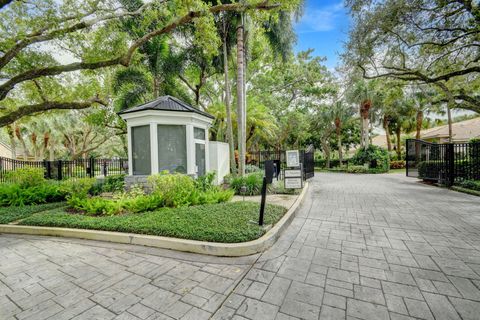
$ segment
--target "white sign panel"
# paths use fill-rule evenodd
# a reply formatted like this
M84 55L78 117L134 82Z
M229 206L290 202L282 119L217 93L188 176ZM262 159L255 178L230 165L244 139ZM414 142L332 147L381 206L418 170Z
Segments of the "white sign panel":
M288 189L301 189L302 187L302 178L285 178L285 188Z
M299 151L297 150L287 150L286 153L286 159L287 167L299 167L300 165L300 160Z
M297 177L302 177L302 173L301 170L297 169L293 169L295 170L285 170L285 176L286 178L290 177L294 177L299 178Z

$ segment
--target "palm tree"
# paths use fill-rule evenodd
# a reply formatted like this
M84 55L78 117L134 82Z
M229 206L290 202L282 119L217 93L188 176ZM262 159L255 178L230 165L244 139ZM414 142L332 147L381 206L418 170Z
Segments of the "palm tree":
M245 69L245 47L244 38L245 34L244 25L244 17L242 13L240 21L237 27L236 40L237 38L237 126L238 132L237 136L238 140L239 160L238 172L240 176L245 176L246 152L246 102Z
M229 144L230 158L230 164L231 170L235 175L237 171L235 157L235 148L233 130L232 116L231 103L231 95L229 75L229 69L228 62L229 52L232 46L232 40L233 38L231 30L231 24L230 22L233 17L233 15L229 13L225 12L222 17L222 25L221 29L222 41L222 49L224 80L224 100L226 112L227 138Z
M260 150L260 146L272 146L274 143L274 138L278 129L275 117L270 114L266 106L257 102L254 98L250 98L248 102L249 108L249 116L247 119L246 128L247 126L246 135L246 140L247 150L255 151Z
M349 92L349 96L351 101L359 104L359 111L361 122L361 139L360 143L361 147L367 148L370 142L369 135L370 130L369 125L370 114L369 113L372 106L372 95L370 86L368 82L362 79L355 82Z

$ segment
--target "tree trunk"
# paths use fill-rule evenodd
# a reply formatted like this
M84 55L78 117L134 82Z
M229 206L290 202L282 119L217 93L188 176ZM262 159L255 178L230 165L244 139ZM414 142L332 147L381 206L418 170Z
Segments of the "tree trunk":
M452 123L451 106L452 106L456 103L455 102L451 103L450 101L447 105L448 126L449 138L449 142L452 143L453 141L453 130ZM453 101L453 98L452 99Z
M384 115L383 120L383 127L386 133L387 150L390 152L392 151L391 136L390 138L389 121L390 123L388 116L386 115Z
M363 128L362 127L363 135L362 139L363 141L363 146L367 149L370 143L369 134L369 120L367 116L366 118L362 118Z
M401 158L401 128L398 124L395 130L396 136L396 147L397 157L399 161Z
M155 99L159 97L159 88L160 86L159 81L156 75L154 75L153 78L153 94Z
M421 131L423 123L423 118L424 116L423 111L419 110L418 109L416 116L416 138L417 140L421 139Z
M342 146L341 127L341 123L336 121L336 127L337 145L338 150L339 162L340 166L342 166L343 162L343 155Z
M16 127L15 129L15 133L17 138L22 146L23 150L23 160L25 160L26 162L28 155L28 150L24 139L22 135L19 127Z
M240 176L245 176L246 140L246 131L245 125L246 119L244 119L245 112L244 108L245 106L244 83L245 83L244 74L244 66L245 62L244 49L244 33L243 18L240 25L237 28L237 113L238 139L239 161L239 168L238 172Z
M360 148L363 148L364 146L364 124L363 117L361 109L362 104L361 103L359 107L360 121Z
M225 101L227 121L227 137L229 145L230 157L230 163L231 171L234 175L237 173L235 157L235 147L234 142L233 127L231 111L231 95L229 79L228 57L227 46L227 36L226 17L224 17L223 25L224 29L223 48L224 68L225 88Z
M330 168L330 147L328 141L323 141L321 142L326 162L326 167L327 169Z
M7 132L9 137L12 154L12 159L16 159L16 148L15 135L13 125L9 125L8 127L7 125Z

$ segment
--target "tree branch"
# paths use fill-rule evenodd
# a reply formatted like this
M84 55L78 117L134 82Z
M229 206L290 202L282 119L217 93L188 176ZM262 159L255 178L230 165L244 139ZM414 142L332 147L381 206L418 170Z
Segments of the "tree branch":
M25 81L35 79L40 77L58 75L62 73L85 69L92 70L117 65L129 66L132 57L136 50L151 39L160 35L169 33L178 27L186 24L190 22L194 19L205 15L208 13L216 13L224 11L244 11L253 9L262 10L269 10L278 8L281 4L268 4L268 0L255 4L244 4L238 3L217 5L210 8L206 11L191 11L182 17L177 19L164 27L153 31L136 40L129 48L126 53L114 58L101 61L91 62L80 62L29 70L14 77L0 85L0 101L2 101L13 88L18 84Z
M378 78L387 77L396 78L402 80L417 81L421 81L425 83L436 83L442 81L447 81L452 78L459 76L466 75L470 73L476 73L480 72L480 66L475 66L463 69L464 70L458 70L447 73L434 77L429 77L418 71L414 70L407 69L403 69L391 66L384 66L385 69L390 69L396 71L373 75L367 75L366 69L360 64L357 66L362 70L363 78L368 79L374 79Z
M0 9L1 9L6 6L10 3L14 1L15 0L0 0Z
M50 31L49 33L43 35L41 31L32 34L31 36L19 41L3 55L0 59L0 69L2 68L20 53L23 49L32 44L48 41L53 39L61 35L66 34L85 29L101 22L121 18L127 16L135 16L141 14L149 4L149 3L142 5L138 10L131 12L127 12L113 13L97 18L79 22L71 26Z
M69 102L49 101L45 101L41 103L37 104L20 106L18 109L0 117L0 127L6 126L23 117L45 111L52 110L75 109L85 109L90 107L94 104L108 105L108 104L96 96L92 98L82 102Z

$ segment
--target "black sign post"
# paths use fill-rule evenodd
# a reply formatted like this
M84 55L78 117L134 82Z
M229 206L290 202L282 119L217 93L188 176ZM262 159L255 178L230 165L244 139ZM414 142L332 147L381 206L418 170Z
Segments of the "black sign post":
M263 227L264 221L264 216L265 206L266 200L267 186L268 183L272 183L275 169L274 162L273 160L269 160L265 161L265 175L263 178L263 180L261 192L261 202L259 220L259 225Z
M259 225L262 226L263 226L264 220L264 214L266 198L267 182L267 178L265 177L263 177L263 182L261 192L261 202L259 220Z

